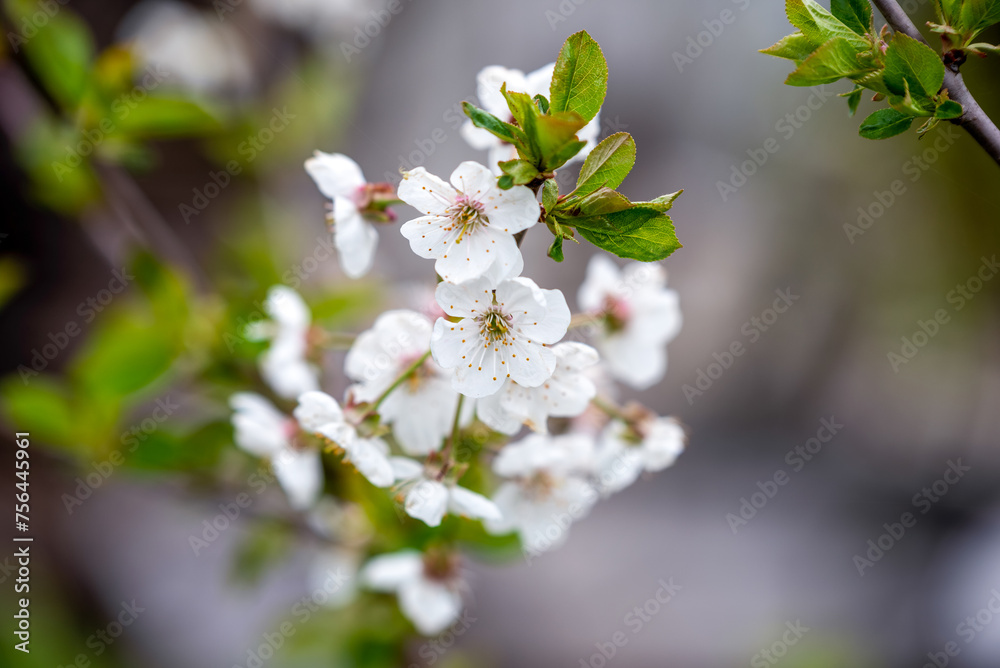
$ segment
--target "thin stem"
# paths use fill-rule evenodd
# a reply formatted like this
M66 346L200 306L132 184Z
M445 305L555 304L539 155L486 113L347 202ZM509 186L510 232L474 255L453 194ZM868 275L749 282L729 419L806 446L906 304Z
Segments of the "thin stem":
M944 87L948 90L950 98L961 104L963 108L962 116L952 121L965 129L999 166L1000 164L1000 130L992 120L987 116L966 86L961 74L949 67L945 67ZM927 44L926 40L896 0L872 0L891 27L896 31Z
M445 462L437 476L438 480L442 479L446 473L450 470L454 463L452 459L454 448L454 444L457 439L457 435L459 431L461 417L465 395L459 394L451 430L446 443L440 454Z
M627 423L631 423L631 418L625 414L622 410L609 401L596 395L591 401L592 404L599 409L604 412L610 417L620 420Z
M401 373L386 390L382 392L369 409L360 417L359 422L375 413L388 396L421 367L431 354L431 350L428 350Z

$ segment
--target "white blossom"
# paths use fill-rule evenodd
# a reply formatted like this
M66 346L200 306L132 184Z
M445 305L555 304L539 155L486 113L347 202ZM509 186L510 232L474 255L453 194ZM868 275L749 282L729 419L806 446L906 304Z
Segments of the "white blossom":
M459 282L481 276L495 264L507 270L520 262L520 253L513 235L536 224L541 210L535 196L527 186L514 186L508 190L500 190L495 176L485 167L474 162L463 162L452 172L450 185L419 167L405 173L398 189L398 198L425 214L402 225L400 231L409 240L413 252L422 257L435 260L435 270L445 281Z
M436 294L437 301L449 316L459 319L455 323L441 317L435 324L431 344L433 357L444 369L453 369L453 387L465 395L478 398L496 393L508 378L525 387L538 387L551 377L556 366L557 357L548 346L559 341L566 332L570 321L570 313L564 297L559 290L542 290L530 279L521 277L494 282L492 275L457 284L439 283Z
M426 563L425 558L420 552L413 550L405 550L378 556L368 561L361 571L361 579L368 587L377 591L397 593L401 611L423 635L434 635L443 631L458 619L462 609L461 582L457 575L443 568L441 573Z
M358 574L360 557L356 550L334 547L329 547L315 556L308 569L308 581L313 599L330 608L343 608L355 599L357 592Z
M632 262L620 270L607 256L595 255L589 263L586 279L579 289L578 304L595 319L596 327L595 344L610 373L619 380L637 389L647 389L662 379L667 367L666 344L676 336L681 327L682 319L676 292L666 288L666 274L659 265Z
M322 392L305 392L299 399L299 404L293 413L303 430L331 441L344 452L344 461L350 463L373 484L379 487L389 487L393 481L393 473L388 457L389 447L381 438L365 438L360 436L353 425L348 423L340 407L334 398Z
M564 342L551 347L556 359L555 369L549 379L538 387L527 387L508 379L500 391L477 401L477 415L481 421L491 428L504 434L513 435L524 425L540 433L547 433L547 422L549 417L576 417L583 413L596 393L595 384L587 374L589 369L599 361L598 353L591 346L576 342Z
M318 389L319 370L307 358L309 347L308 337L311 326L311 315L308 307L297 292L287 286L280 285L270 288L263 307L271 320L255 323L247 328L245 334L250 340L270 339L270 347L259 357L258 364L262 378L281 398L295 399L302 393Z
M594 473L605 496L623 490L637 480L641 473L660 471L672 465L685 448L686 436L683 426L673 417L652 417L639 421L633 428L618 420L610 422L602 434L594 462Z
M380 315L371 329L359 335L345 358L345 374L358 383L351 388L355 401L372 403L381 395L409 368L429 351L433 322L422 314L407 310L392 310ZM378 409L383 422L393 425L393 434L404 452L411 455L425 455L440 448L445 437L451 430L459 395L452 387L450 376L429 356L402 384L388 394Z
M339 153L329 154L316 151L313 157L305 161L305 169L323 194L332 200L332 211L328 218L333 225L334 243L338 251L341 268L351 278L358 278L366 274L372 265L378 241L378 234L374 226L366 220L362 210L365 204L367 182L359 166L351 158Z
M150 68L169 82L196 93L243 92L253 84L253 75L249 53L240 34L232 25L222 23L214 16L198 10L188 4L166 0L145 0L129 11L118 30L121 41L129 45L141 66L137 69Z
M526 93L530 96L542 95L548 98L555 63L551 63L526 75L522 71L494 65L484 68L477 76L477 94L481 108L503 121L512 122L513 118L500 89L505 84L508 91ZM463 125L460 132L469 144L476 149L489 151L488 164L495 174L501 174L497 163L518 158L515 147L483 129L475 126L470 120ZM578 139L586 142L586 146L568 162L584 159L598 143L597 139L600 132L599 113L577 133Z
M495 535L517 531L525 549L531 553L539 553L559 546L565 541L570 525L587 514L599 496L588 480L588 472L593 468L594 442L588 435L570 434L554 437L532 434L521 441L505 446L494 461L493 469L498 475L510 479L500 486L493 497L503 518L485 522L486 529Z
M433 527L439 526L445 515L449 513L474 519L499 520L501 515L494 503L486 497L453 483L444 482L429 474L419 462L401 457L393 457L391 461L396 480L401 482L400 488L404 495L404 509L407 514Z
M323 475L321 457L319 450L297 443L298 426L295 421L282 413L263 396L243 391L230 397L230 405L234 412L232 419L236 444L250 454L269 459L277 479L293 507L300 510L308 508L316 502L322 490Z

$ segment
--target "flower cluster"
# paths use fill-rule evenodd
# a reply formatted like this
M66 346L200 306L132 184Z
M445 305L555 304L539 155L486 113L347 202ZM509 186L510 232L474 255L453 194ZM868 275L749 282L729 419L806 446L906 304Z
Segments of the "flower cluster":
M416 256L434 261L436 317L419 308L388 310L352 340L343 363L344 400L320 391L324 344L337 338L314 325L304 300L287 287L273 287L265 305L271 319L252 328L253 338L271 340L259 363L261 377L277 400L244 391L231 397L236 443L249 454L268 459L293 508L317 511L331 504L364 514L350 499L358 484L385 489L404 522L437 527L453 522L478 521L489 534L517 536L525 555L536 555L564 543L569 524L585 516L598 499L625 488L645 473L669 467L684 448L686 434L676 419L659 417L641 406L615 404L612 379L639 390L654 386L666 373L666 345L678 332L681 321L677 295L666 287L666 275L659 265L633 261L622 269L607 257L594 256L578 295L575 316L561 290L543 288L525 275L520 240L538 222L551 226L543 192L555 175L548 171L521 184L504 182L499 163L518 159L520 150L471 124L462 133L474 148L490 150L490 166L463 161L446 181L420 167L404 172L397 190L385 183L367 183L359 166L347 156L317 152L304 166L322 193L332 201L329 218L344 274L357 279L373 266L380 228L397 222L391 207L405 203L419 213L398 227ZM401 611L421 634L440 633L461 612L464 588L461 562L452 531L428 542L427 531L381 532L374 518L372 531L324 531L334 547L318 563L348 568L361 588L397 594ZM555 63L528 74L497 67L485 68L478 79L480 101L487 110L513 124L505 100L514 93L542 96L552 84ZM586 157L597 140L597 113L584 127L579 115L566 117L581 129L572 141L577 153L565 161ZM338 461L365 478L351 483ZM336 601L342 605L357 593L354 586ZM652 201L643 214L660 214Z

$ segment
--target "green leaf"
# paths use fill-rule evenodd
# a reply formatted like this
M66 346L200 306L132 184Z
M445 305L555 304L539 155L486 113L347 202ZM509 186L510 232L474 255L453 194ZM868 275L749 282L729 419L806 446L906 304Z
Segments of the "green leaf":
M561 235L556 235L547 252L548 256L557 262L563 262L564 258L563 247L563 243L564 237Z
M33 70L44 87L65 110L76 110L90 84L90 69L94 54L93 40L87 25L69 9L61 6L56 13L47 17L47 22L37 27L37 34L24 42L24 52ZM16 8L17 19L29 25L37 25L33 15L41 12L37 3L14 2L6 4L9 9Z
M536 94L533 99L540 112L543 114L547 114L550 107L548 99L544 95L540 94Z
M512 176L508 174L502 174L498 179L498 187L503 190L509 190L515 185L514 180Z
M904 81L905 93L903 96L893 95L888 96L888 102L891 107L907 115L917 117L933 115L933 106L929 104L923 104L914 99L910 91L908 82ZM924 103L929 103L931 100L923 100Z
M902 113L894 109L881 109L868 116L860 126L859 133L862 137L875 140L889 138L900 134L909 129L913 121L913 117Z
M152 138L194 135L214 131L220 127L219 121L202 107L188 100L176 98L146 97L133 108L126 109L122 114L116 127L117 132L133 138Z
M553 178L545 181L542 188L542 204L546 212L550 213L555 209L559 194L559 189L557 181Z
M591 151L579 173L575 191L576 195L585 195L601 187L616 188L622 183L634 165L636 154L636 145L631 135L625 132L619 132L608 137L601 142Z
M935 113L935 117L944 120L950 120L958 118L963 114L963 108L961 104L953 100L945 100L937 106Z
M963 0L960 15L960 31L969 33L971 39L979 33L1000 21L1000 0Z
M854 116L856 113L863 95L863 88L857 86L854 90L847 94L842 94L847 99L850 116Z
M69 393L60 382L49 376L31 376L25 385L18 376L13 375L6 378L0 388L0 395L3 401L3 415L11 430L30 432L33 437L53 445L65 446L74 443L76 420Z
M862 61L855 46L843 38L834 38L823 44L794 71L790 74L785 83L789 85L805 87L831 83L843 78L861 77L876 69L871 64Z
M760 50L761 53L781 58L792 60L798 63L803 61L821 45L821 42L816 42L809 38L800 32L796 32L785 37L775 44L765 49Z
M580 115L572 111L539 116L535 119L537 130L534 138L538 148L538 152L542 163L538 171L550 172L560 167L579 152L587 143L577 139L576 134L587 123Z
M885 58L884 81L890 92L895 95L905 96L908 88L912 96L919 102L935 97L942 87L945 71L940 56L927 45L902 33L896 33L888 45Z
M566 201L571 207L572 215L585 218L599 216L625 210L633 207L633 203L628 200L625 196L610 188L601 187L581 198L574 197Z
M531 162L521 159L515 159L510 161L500 162L499 165L504 174L511 177L510 181L511 185L524 185L530 183L539 176L539 172Z
M524 136L520 129L508 123L502 121L491 114L467 102L462 102L463 111L468 116L475 126L486 130L505 142L517 145L524 143Z
M567 111L577 112L587 123L594 117L600 109L606 94L608 74L607 64L600 47L585 31L580 31L568 37L561 49L554 68L550 91L550 109L552 113Z
M662 213L671 209L676 199L685 191L683 190L661 196L647 202L635 202L635 206L651 207Z
M654 208L637 206L627 210L602 216L605 225L602 229L595 226L577 226L579 234L595 245L619 257L648 262L662 260L682 246L676 236L670 217Z
M860 35L872 32L873 10L869 0L831 0L831 10L832 14L850 28Z
M838 37L846 39L860 50L872 48L868 39L863 38L824 8L813 0L786 0L786 14L791 24L797 28L808 38L814 42L821 44Z

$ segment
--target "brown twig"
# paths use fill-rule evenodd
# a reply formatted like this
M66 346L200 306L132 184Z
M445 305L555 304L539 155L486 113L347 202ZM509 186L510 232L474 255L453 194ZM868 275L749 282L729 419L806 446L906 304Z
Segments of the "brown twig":
M966 86L961 74L949 67L945 67L944 87L948 90L950 98L961 104L963 108L962 116L952 121L967 131L998 165L1000 165L1000 130L997 126L982 109ZM871 0L894 30L927 44L926 40L896 0Z

